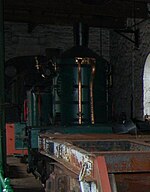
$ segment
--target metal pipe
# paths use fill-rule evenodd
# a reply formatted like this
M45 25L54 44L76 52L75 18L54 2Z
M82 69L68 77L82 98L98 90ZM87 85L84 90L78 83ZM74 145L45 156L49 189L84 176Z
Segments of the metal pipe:
M95 65L93 62L92 65L91 77L90 84L90 97L91 111L91 123L94 124L95 123L94 110L94 102L93 87L94 83L95 71Z
M10 185L10 180L8 178L4 178L1 172L0 173L0 180L3 190L3 192L13 192L13 190ZM1 189L1 191L2 191L2 190Z
M4 101L4 1L2 0L0 0L0 33L0 172L3 173L5 169L4 168L6 164L6 149L5 142L6 144L5 133L5 118ZM2 188L1 184L0 183L0 188Z
M82 46L83 44L82 33L83 33L82 29L83 31L82 27L82 23L80 21L79 26L79 46Z
M80 22L76 24L75 23L73 27L74 41L74 45L77 46L81 46L88 47L89 35L89 27L85 24L81 22Z
M33 117L32 120L32 126L37 126L37 112L36 99L36 94L33 92L31 92L31 93L33 97L32 96L33 107L32 105L33 108L33 112L31 109L32 117Z
M79 120L79 124L82 124L82 87L81 72L81 65L82 59L78 59L77 64L78 62L78 108Z
M113 192L117 192L117 187L116 183L115 176L114 174L109 174L109 178L112 191Z
M90 187L89 183L88 183L84 181L80 181L80 186L81 192L90 192L91 190L90 191Z

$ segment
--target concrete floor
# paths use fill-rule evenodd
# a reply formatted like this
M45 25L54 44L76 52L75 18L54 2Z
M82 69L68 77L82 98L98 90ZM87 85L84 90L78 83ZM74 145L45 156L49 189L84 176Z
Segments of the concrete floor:
M16 157L7 157L8 171L8 177L10 178L12 189L13 187L14 192L44 192L44 190L39 180L35 179L35 178L32 174L28 174L26 170L27 170L27 164L23 163L21 163L20 158Z

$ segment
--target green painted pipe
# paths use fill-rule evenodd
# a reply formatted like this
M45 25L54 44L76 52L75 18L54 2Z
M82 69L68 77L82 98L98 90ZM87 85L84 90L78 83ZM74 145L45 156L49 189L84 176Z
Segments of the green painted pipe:
M3 190L0 191L5 192L13 192L13 190L10 185L10 181L9 178L4 178L1 172L0 175L0 180Z
M5 100L4 91L4 0L0 0L0 34L0 173L5 175L6 157L6 142L5 125L5 110L4 106ZM6 182L7 184L7 181L0 183L0 190L1 192L3 187L2 185Z

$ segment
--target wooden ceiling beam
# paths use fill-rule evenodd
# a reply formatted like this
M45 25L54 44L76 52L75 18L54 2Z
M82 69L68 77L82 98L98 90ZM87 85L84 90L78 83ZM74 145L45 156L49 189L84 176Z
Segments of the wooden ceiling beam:
M35 13L28 11L20 12L16 10L14 11L8 11L9 10L5 11L5 21L16 22L21 22L35 25L42 24L64 25L68 25L72 26L75 23L79 22L79 21L84 23L90 26L96 27L107 28L122 29L126 27L126 18L118 18L99 16L83 16L81 17L77 15L72 15L67 14L59 15L49 13L45 14L44 14L41 12L33 12Z
M131 0L132 2L126 1L118 1L114 0L110 1L107 5L103 6L103 5L100 6L92 4L93 5L86 5L82 3L78 0L76 1L72 0L68 1L68 0L63 1L57 0L50 0L52 1L44 0L43 1L37 0L31 0L33 1L25 0L6 0L5 3L5 8L6 12L8 10L29 11L33 12L38 11L45 13L50 12L57 15L57 14L61 15L65 14L72 15L70 14L77 15L86 16L88 15L93 16L97 15L99 16L120 17L131 17L135 16L137 18L146 18L148 14L147 5L145 2L137 2L133 4L133 2L133 0Z
M91 4L85 4L83 0L42 0L5 0L4 5L4 17L5 21L16 22L21 22L28 23L29 26L41 24L67 25L72 25L77 22L81 21L90 26L97 27L105 28L124 29L126 26L126 22L127 18L135 18L148 19L148 9L147 5L146 0L86 0L86 2L91 1ZM101 2L101 4L93 4L97 2Z

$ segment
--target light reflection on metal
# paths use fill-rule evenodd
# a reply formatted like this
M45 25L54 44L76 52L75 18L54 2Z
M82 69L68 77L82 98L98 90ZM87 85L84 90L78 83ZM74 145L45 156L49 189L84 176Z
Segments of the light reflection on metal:
M109 178L111 187L113 192L117 192L118 190L117 191L117 186L115 176L115 174L111 173L110 175L109 173Z
M36 62L35 66L38 71L39 71L41 66L40 65L37 57L35 57L35 64Z
M95 123L94 110L94 101L93 88L94 84L95 70L95 63L92 63L91 79L90 82L90 97L91 111L91 123L94 124Z
M78 66L78 110L79 120L79 124L82 124L82 117L83 119L82 114L83 116L82 111L82 77L83 79L82 74L82 65L90 65L91 67L91 75L89 88L90 90L90 103L91 119L91 123L93 124L95 123L94 110L94 99L93 90L94 84L95 70L96 68L95 67L96 59L94 58L89 58L87 57L83 58L77 57L76 60L76 62Z
M82 59L78 59L77 61L78 65L78 108L79 120L79 124L82 124L82 87L81 72L81 65Z
M81 192L91 192L91 189L90 184L84 181L80 181Z

